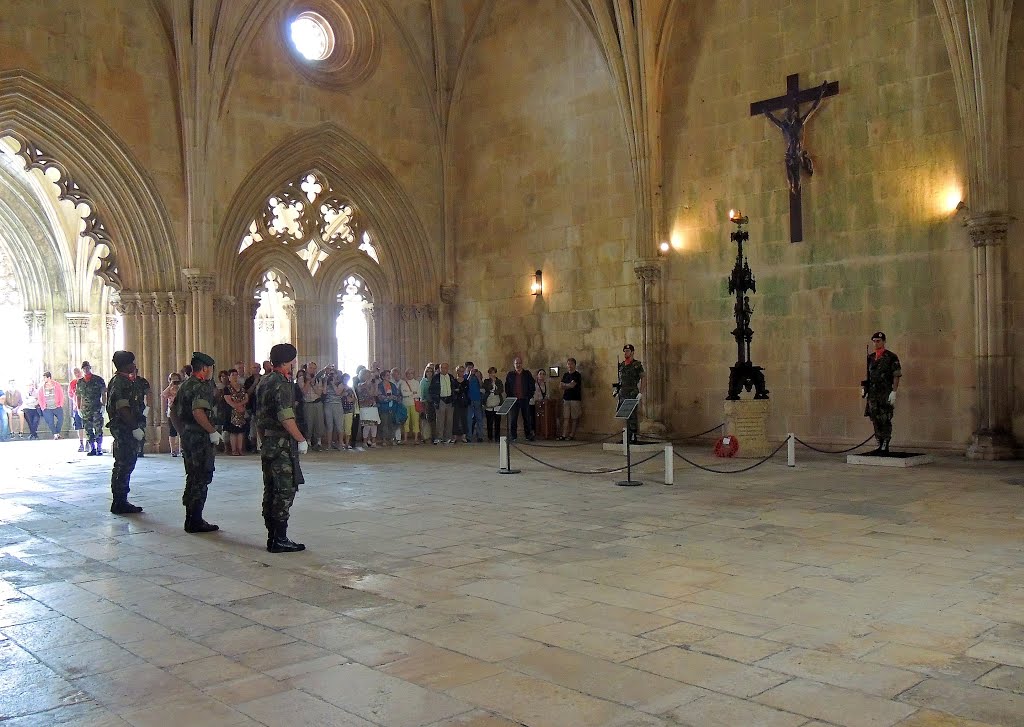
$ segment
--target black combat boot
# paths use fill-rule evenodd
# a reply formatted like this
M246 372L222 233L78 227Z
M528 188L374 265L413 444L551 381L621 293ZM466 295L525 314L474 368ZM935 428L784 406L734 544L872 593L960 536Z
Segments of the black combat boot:
M192 533L204 533L218 531L220 526L209 523L204 520L202 516L203 512L203 506L199 505L186 509L186 517L184 525L185 532Z
M87 456L94 456L97 454L95 444L95 439L88 439L88 447Z
M890 451L889 450L890 443L890 439L887 438L882 441L880 448L880 453L884 455L889 455Z
M95 442L95 447L94 452L95 456L103 456L102 442L103 438L101 435L96 437Z
M274 553L296 552L305 550L305 544L296 543L288 539L287 534L287 521L278 521L272 521L272 539L268 547L268 551Z
M273 541L274 537L274 524L272 520L268 517L264 516L265 527L267 531L268 535L267 540L267 550L271 551Z
M122 499L115 499L112 503L110 510L111 513L120 515L131 514L137 514L143 512L143 508L132 504L125 497Z

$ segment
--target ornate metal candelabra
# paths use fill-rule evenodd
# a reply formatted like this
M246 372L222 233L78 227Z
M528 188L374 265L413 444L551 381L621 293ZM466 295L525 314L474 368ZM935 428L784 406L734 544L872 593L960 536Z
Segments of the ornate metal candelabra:
M749 233L743 228L748 222L748 218L735 211L730 211L730 220L738 227L730 236L731 241L737 243L737 253L735 265L727 282L729 293L735 295L734 315L736 326L732 333L737 345L737 362L730 370L727 400L739 400L742 388L749 392L755 388L755 399L769 399L768 392L762 367L752 365L750 354L750 347L753 335L750 322L753 311L747 291L756 292L756 285L754 277L743 251L743 245L749 238Z

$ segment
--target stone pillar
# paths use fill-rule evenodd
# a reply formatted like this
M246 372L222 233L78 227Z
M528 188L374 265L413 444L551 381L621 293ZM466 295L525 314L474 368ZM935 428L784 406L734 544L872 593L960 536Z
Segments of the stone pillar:
M642 361L646 374L646 382L642 410L643 418L640 424L641 433L648 436L660 438L665 437L666 429L663 420L663 409L666 375L665 376L664 335L660 312L658 283L662 280L662 268L663 264L661 260L647 260L637 264L634 269L640 288L641 339L640 344Z
M457 296L458 286L453 283L447 283L440 286L440 293L441 305L438 310L438 350L432 355L437 355L449 361L453 355L454 327L454 306Z
M69 356L73 367L78 366L85 357L85 344L88 330L92 317L90 313L74 312L69 312L65 314L69 332Z
M140 293L129 291L121 291L120 299L115 305L122 317L124 328L124 348L135 353L138 359L143 357L142 347L146 331L143 306L143 297ZM112 375L112 363L108 360L107 365Z
M118 316L108 313L105 317L105 323L104 356L105 360L112 361L112 357L115 350L115 342L116 332L118 325ZM73 363L77 366L81 361L80 359Z
M167 302L169 319L168 324L173 327L173 343L167 354L168 358L164 362L167 374L179 370L190 361L192 350L189 345L187 334L187 308L188 294L182 291L172 291L167 294Z
M214 332L213 337L215 342L211 344L212 351L210 353L218 362L218 369L227 368L229 363L234 361L232 348L237 342L234 329L236 325L235 316L236 298L231 295L219 295L213 295L212 304L212 311L214 319Z
M1012 358L1010 354L1005 288L1006 246L1009 218L1002 214L974 215L966 221L974 251L975 353L977 377L976 392L977 426L967 453L969 458L989 460L1010 459L1015 456L1016 446L1012 433Z
M213 335L214 331L213 322L213 302L210 293L214 290L215 278L212 274L206 273L197 268L189 268L183 270L190 296L190 304L186 321L187 336L193 351L206 351L217 345Z
M367 318L368 340L368 357L367 366L372 366L373 361L380 361L381 353L377 328L380 311L378 307L371 303L367 303L363 309ZM382 366L385 364L381 361Z

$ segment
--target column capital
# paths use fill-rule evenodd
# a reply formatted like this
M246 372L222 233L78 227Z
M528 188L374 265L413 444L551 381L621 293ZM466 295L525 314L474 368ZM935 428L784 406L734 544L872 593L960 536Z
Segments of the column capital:
M215 276L210 273L206 273L197 268L187 268L182 270L188 289L191 293L208 293L213 291L215 286Z
M186 311L188 295L185 291L170 291L165 294L166 298L167 312L175 315L182 314Z
M1008 235L1008 229L1011 219L1006 213L985 213L968 217L965 223L973 246L978 247L990 245L999 245L1005 243Z
M143 311L142 297L140 293L129 291L121 291L119 300L113 303L115 310L122 315L141 315Z
M662 276L662 270L664 263L660 260L643 260L637 262L634 267L634 272L638 280L648 283L655 283L661 280Z
M108 330L112 331L117 328L118 322L118 316L114 315L107 314L105 317L105 326Z
M235 296L229 295L215 295L213 299L213 312L219 314L224 314L231 313L235 307L236 303L236 299Z
M83 329L88 328L92 317L90 313L74 312L66 312L65 317L69 326L74 329Z
M449 305L454 303L457 295L458 287L455 283L445 283L440 286L440 297L442 302Z

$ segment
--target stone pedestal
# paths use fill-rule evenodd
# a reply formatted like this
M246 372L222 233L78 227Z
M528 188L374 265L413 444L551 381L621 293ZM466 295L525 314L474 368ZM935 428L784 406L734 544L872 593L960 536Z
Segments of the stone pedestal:
M726 400L724 434L737 437L739 448L736 456L742 458L762 458L767 456L773 451L767 439L767 422L770 409L768 399L760 400Z

